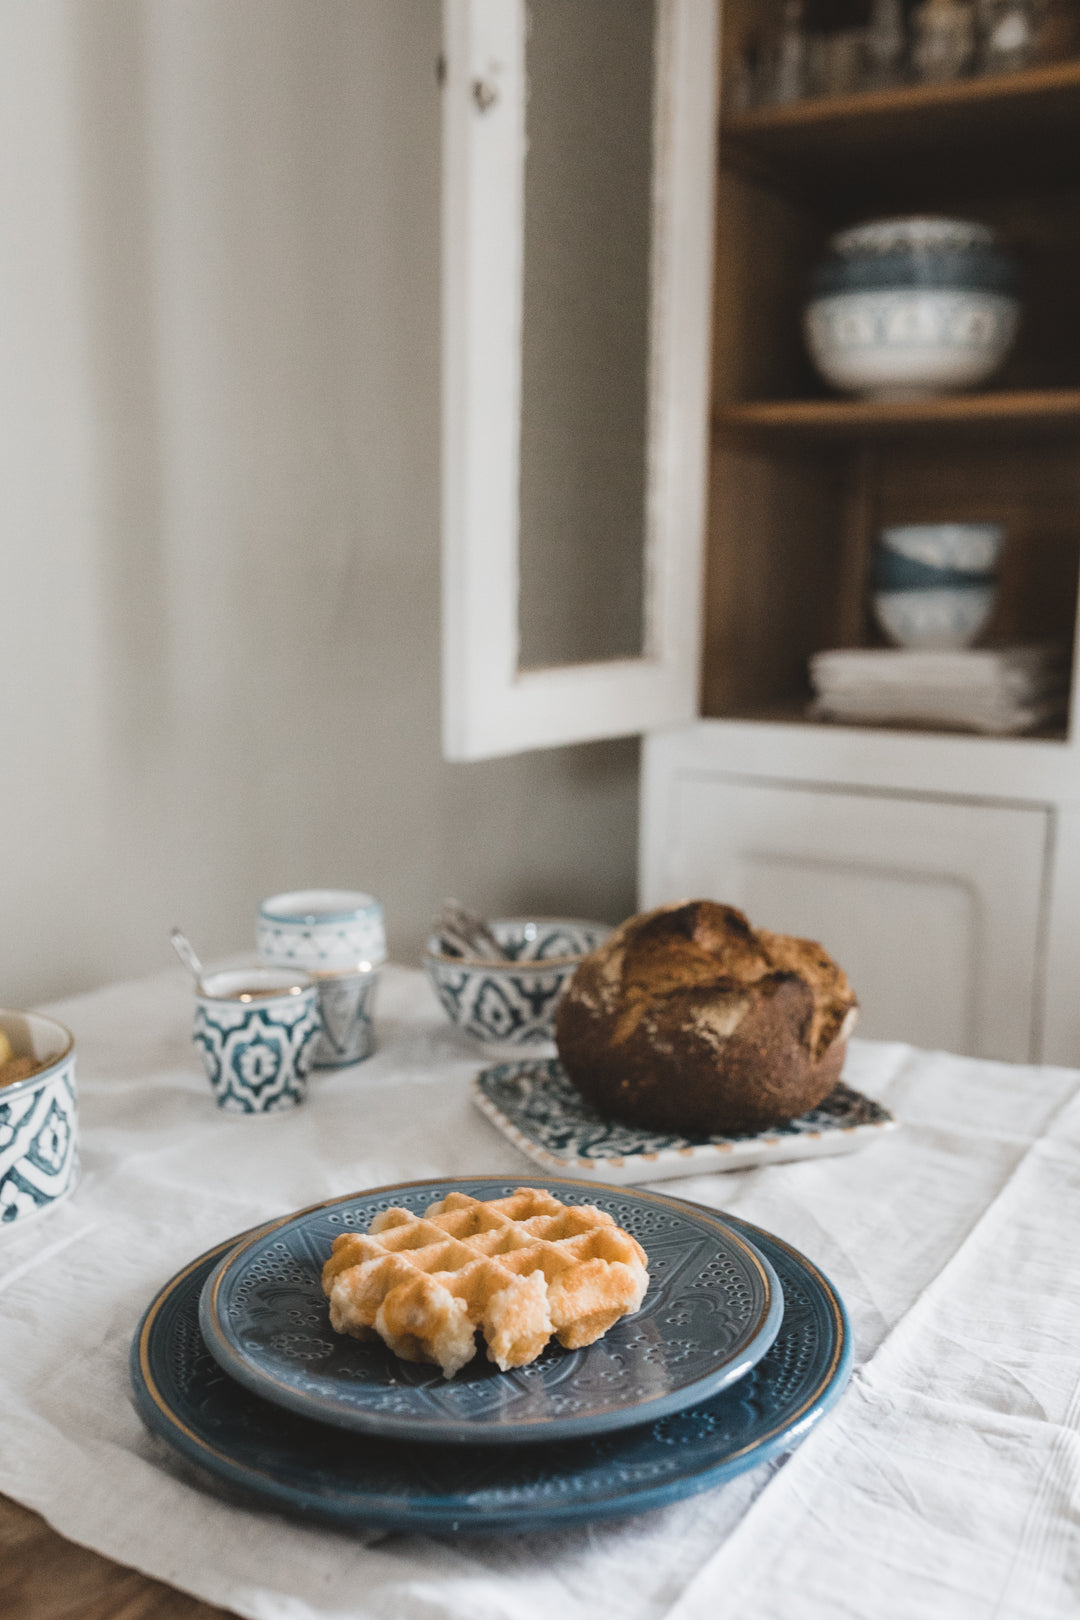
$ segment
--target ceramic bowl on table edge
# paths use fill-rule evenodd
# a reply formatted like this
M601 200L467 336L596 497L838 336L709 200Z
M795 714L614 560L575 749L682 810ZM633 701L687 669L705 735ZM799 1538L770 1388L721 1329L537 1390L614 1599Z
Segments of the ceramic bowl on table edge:
M55 1020L39 1013L1 1010L0 1026L9 1038L15 1057L30 1057L44 1065L38 1072L0 1088L0 1226L16 1225L56 1207L74 1188L78 1171L78 1124L75 1041L71 1032Z
M423 955L423 967L449 1017L455 1025L478 1040L516 1045L531 1045L554 1040L554 1012L581 959L599 946L613 930L605 923L575 919L518 917L492 920L490 925L500 945L513 956L508 962L453 955L443 950L438 935L429 936Z
M533 1444L622 1429L693 1405L741 1378L771 1344L782 1318L782 1294L772 1268L714 1212L690 1211L660 1194L621 1191L548 1177L454 1177L377 1189L332 1200L267 1226L237 1244L220 1262L202 1295L199 1324L208 1347L227 1373L266 1399L324 1423L402 1440L475 1445ZM420 1214L451 1190L486 1199L508 1195L522 1185L548 1190L566 1204L596 1204L641 1242L649 1258L650 1284L640 1311L617 1322L599 1341L570 1352L553 1343L530 1365L501 1372L480 1353L451 1380L436 1367L399 1360L376 1338L359 1340L332 1332L320 1278L335 1235L366 1230L376 1212L402 1206Z
M559 1059L525 1059L494 1065L479 1071L472 1081L473 1102L510 1142L550 1174L626 1186L782 1162L843 1154L862 1148L897 1127L897 1121L883 1106L841 1082L818 1107L782 1125L744 1136L689 1138L607 1120L586 1102L567 1077Z
M774 1264L785 1293L785 1317L773 1346L743 1380L700 1406L618 1434L530 1448L453 1448L368 1440L358 1447L354 1435L306 1420L268 1404L224 1375L203 1343L198 1326L198 1303L207 1278L232 1240L191 1263L164 1287L146 1311L132 1345L130 1364L136 1403L144 1422L215 1490L252 1506L276 1509L341 1528L492 1534L551 1530L663 1508L794 1449L840 1397L852 1368L852 1341L843 1304L827 1279L807 1258L780 1239L729 1216L728 1222Z
M205 973L197 997L192 1039L198 1049L217 1105L225 1112L247 1116L280 1112L303 1103L321 1026L316 987L308 973L259 965Z

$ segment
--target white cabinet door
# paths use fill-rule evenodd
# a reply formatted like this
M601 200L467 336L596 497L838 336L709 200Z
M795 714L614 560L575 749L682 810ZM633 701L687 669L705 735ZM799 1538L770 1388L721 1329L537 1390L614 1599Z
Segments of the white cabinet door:
M545 0L446 0L443 143L443 731L447 758L469 759L640 731L693 718L697 700L707 450L713 175L715 167L717 0L630 0L616 30L609 5L554 6ZM640 111L621 142L616 127L631 101ZM641 272L633 288L622 285L635 261Z
M650 798L661 818L645 828L644 905L687 896L715 898L742 908L755 925L819 940L848 973L862 1006L858 1034L1002 1060L1029 1061L1038 1056L1037 978L1050 818L1045 809L764 784L738 779L679 774Z

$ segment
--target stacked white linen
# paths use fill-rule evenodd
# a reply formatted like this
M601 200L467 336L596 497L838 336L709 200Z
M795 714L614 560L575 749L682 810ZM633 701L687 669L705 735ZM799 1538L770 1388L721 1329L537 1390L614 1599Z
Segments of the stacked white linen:
M1032 644L980 650L926 651L900 649L838 649L819 652L810 661L810 676L815 695L812 712L816 718L859 723L886 724L910 723L960 728L999 734L1026 732L1062 718L1067 706L1068 662L1064 648L1053 644Z

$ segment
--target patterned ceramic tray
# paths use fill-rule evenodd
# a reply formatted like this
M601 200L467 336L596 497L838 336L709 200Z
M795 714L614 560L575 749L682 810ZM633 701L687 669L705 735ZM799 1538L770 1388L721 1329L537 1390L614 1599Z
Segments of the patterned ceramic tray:
M757 1134L734 1137L685 1137L655 1133L607 1120L582 1100L557 1059L504 1062L482 1070L473 1080L473 1099L482 1112L528 1157L552 1173L622 1186L776 1162L840 1154L860 1148L896 1126L895 1118L882 1106L841 1082L819 1107L786 1124Z
M770 1264L717 1214L657 1195L542 1179L527 1184L550 1190L565 1203L596 1204L636 1237L649 1256L650 1285L641 1309L584 1350L566 1351L553 1342L532 1365L502 1373L482 1354L448 1381L435 1366L399 1361L379 1340L362 1341L332 1332L320 1273L335 1237L348 1230L365 1231L376 1213L393 1205L420 1212L455 1188L479 1199L505 1196L518 1184L501 1178L450 1179L382 1188L329 1202L248 1234L221 1260L203 1293L200 1321L205 1342L226 1372L257 1394L321 1422L394 1438L468 1444L542 1442L626 1428L696 1404L742 1377L772 1344L781 1323L783 1296Z
M199 1330L198 1305L203 1286L227 1244L192 1263L161 1291L145 1315L132 1347L131 1368L136 1401L144 1420L213 1488L234 1498L352 1529L373 1527L414 1532L518 1532L548 1529L659 1508L716 1485L795 1446L838 1399L850 1372L851 1342L843 1306L829 1282L809 1261L779 1240L733 1219L730 1224L767 1256L781 1279L785 1300L784 1323L771 1349L742 1381L696 1408L617 1434L530 1448L451 1448L358 1439L272 1406L229 1379L206 1349Z

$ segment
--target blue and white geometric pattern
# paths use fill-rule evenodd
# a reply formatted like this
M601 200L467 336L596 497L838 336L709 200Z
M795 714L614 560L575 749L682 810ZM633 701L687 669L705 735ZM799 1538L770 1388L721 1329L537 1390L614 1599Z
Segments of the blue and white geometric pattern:
M473 1082L473 1102L518 1149L551 1173L623 1186L854 1151L897 1126L889 1110L840 1081L818 1107L786 1123L743 1136L685 1136L652 1132L603 1117L580 1096L557 1059L522 1059L482 1069Z
M59 1066L0 1092L0 1224L12 1223L57 1204L72 1190L77 1172L77 1108L75 1078L75 1055L72 1051Z
M319 891L293 896L280 896L263 904L257 920L257 950L260 960L268 965L299 968L312 972L355 970L365 964L370 967L381 966L387 955L383 907L379 901L370 896L356 896L361 903L346 911L333 913L303 908L304 902L317 903ZM297 902L297 912L291 916L286 909L291 901Z
M366 974L332 975L318 976L316 980L322 1029L315 1051L314 1065L321 1068L345 1066L366 1059L374 1049L374 1028L372 1018L372 1005L378 977L377 970Z
M524 1046L553 1041L555 1010L582 956L596 948L610 932L609 926L558 920L543 921L495 920L490 927L511 960L505 964L453 958L443 952L437 935L429 939L424 957L424 967L448 1015L457 1026L479 1039Z
M209 998L198 1001L192 1038L200 1050L219 1107L229 1112L258 1113L289 1109L305 1100L307 1081L321 1028L316 993L313 986L302 994L248 1003Z

